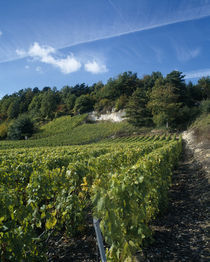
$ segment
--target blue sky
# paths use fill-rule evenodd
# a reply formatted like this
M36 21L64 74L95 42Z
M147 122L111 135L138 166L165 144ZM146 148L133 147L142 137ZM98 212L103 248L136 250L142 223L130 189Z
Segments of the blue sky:
M108 79L126 71L137 72L139 77L160 70L164 75L174 70L178 70L186 74L186 80L196 81L200 77L210 75L210 0L113 0L0 0L0 97L6 94L10 94L21 89L38 87L41 89L46 86L61 88L66 85L73 85L80 83L92 84L101 80L105 83Z

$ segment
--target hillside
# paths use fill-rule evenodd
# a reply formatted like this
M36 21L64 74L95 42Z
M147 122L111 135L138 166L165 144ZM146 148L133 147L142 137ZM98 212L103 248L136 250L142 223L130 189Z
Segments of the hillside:
M115 136L130 135L136 132L141 133L151 129L145 128L138 128L133 126L125 121L119 123L115 123L108 121L103 121L99 122L91 123L87 120L87 114L83 114L72 117L70 116L64 116L53 120L41 126L38 130L32 137L27 140L19 140L13 141L9 140L5 141L0 141L0 149L13 148L28 147L51 146L74 145L90 144L91 143L98 142L106 138Z
M74 86L66 86L59 90L55 88L46 87L40 90L38 88L21 90L10 95L5 95L0 101L0 139L3 140L7 139L16 140L24 139L25 136L30 137L35 133L34 124L39 126L43 123L51 121L44 129L41 126L42 135L39 131L35 138L45 139L54 136L54 140L60 139L57 134L69 133L68 142L60 140L65 144L72 144L73 139L77 143L86 143L90 141L90 138L95 141L119 131L118 126L111 127L112 131L105 131L102 123L100 134L94 134L94 127L83 128L81 124L82 122L83 114L94 112L98 115L105 117L105 113L118 113L122 112L130 124L136 127L159 128L167 128L171 131L180 131L185 129L202 113L208 113L210 110L210 78L208 77L199 79L197 84L186 83L182 72L177 71L173 71L165 76L158 72L154 72L150 75L139 78L136 73L126 72L108 80L105 85L101 82L88 86L84 84ZM78 137L82 133L90 131L90 133L84 141L76 138L71 138L72 134L69 130L74 129L78 132ZM70 115L76 117L73 122L69 122ZM53 142L53 146L58 144L58 142ZM127 132L130 133L130 125ZM49 144L52 143L50 138Z

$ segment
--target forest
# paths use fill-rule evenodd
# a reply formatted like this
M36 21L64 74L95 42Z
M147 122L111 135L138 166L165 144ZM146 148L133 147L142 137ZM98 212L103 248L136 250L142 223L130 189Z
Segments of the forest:
M100 114L113 111L125 110L128 122L135 126L141 127L145 126L164 127L173 130L184 130L200 113L210 112L210 77L202 77L195 83L190 82L186 83L183 73L178 71L173 71L164 77L161 72L154 72L149 75L144 75L141 79L134 73L128 71L108 80L106 84L99 82L89 86L84 83L73 86L65 86L59 90L55 87L44 87L41 91L38 87L22 89L12 94L4 96L0 101L0 139L20 139L33 134L36 130L36 126L64 115L76 115L95 111Z

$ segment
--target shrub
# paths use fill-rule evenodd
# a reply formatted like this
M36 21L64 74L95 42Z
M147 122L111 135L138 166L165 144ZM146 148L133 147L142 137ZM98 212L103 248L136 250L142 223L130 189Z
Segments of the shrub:
M29 137L33 134L34 130L34 124L30 117L23 115L22 115L9 126L8 131L8 138L13 139L24 139L25 137Z
M210 113L210 99L206 100L203 100L200 105L200 109L201 113Z
M3 139L7 137L7 135L8 127L6 123L2 123L1 125L0 123L0 139Z

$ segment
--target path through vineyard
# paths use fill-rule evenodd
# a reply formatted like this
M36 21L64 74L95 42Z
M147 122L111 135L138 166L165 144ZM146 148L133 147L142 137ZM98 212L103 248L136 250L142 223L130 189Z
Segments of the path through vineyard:
M139 257L139 261L152 262L164 261L177 262L183 261L196 262L205 262L210 261L210 250L208 245L209 237L209 225L210 227L208 208L209 208L210 192L209 182L210 178L209 172L210 166L209 151L210 149L209 144L199 151L199 155L193 153L188 144L186 149L186 145L182 159L178 168L173 175L173 184L169 194L170 199L167 213L154 222L153 228L155 232L154 237L155 242L147 248L143 250L144 255ZM203 163L196 161L201 155L204 156L200 159ZM204 170L205 165L208 169Z

